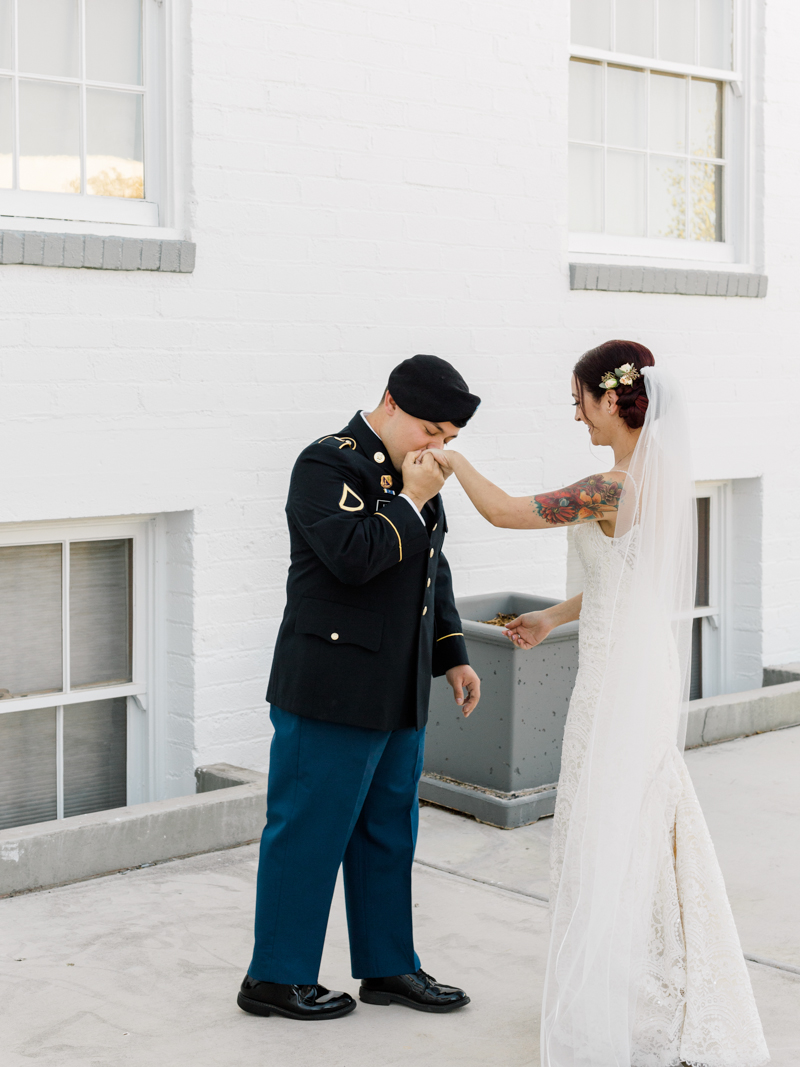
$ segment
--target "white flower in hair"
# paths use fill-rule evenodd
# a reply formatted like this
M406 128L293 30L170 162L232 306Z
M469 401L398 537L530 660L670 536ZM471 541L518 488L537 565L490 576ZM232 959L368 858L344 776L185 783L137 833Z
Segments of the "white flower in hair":
M601 389L608 390L618 387L619 385L630 386L641 376L633 364L627 363L618 368L613 371L609 371L604 374L599 384Z

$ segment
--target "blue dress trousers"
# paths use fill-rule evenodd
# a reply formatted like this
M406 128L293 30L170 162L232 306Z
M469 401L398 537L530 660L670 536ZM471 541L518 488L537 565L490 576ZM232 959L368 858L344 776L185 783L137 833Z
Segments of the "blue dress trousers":
M262 837L258 872L254 954L248 972L253 979L291 984L316 984L338 868L343 864L353 977L379 977L415 972L420 965L413 946L411 877L418 822L417 787L423 764L424 731L411 727L388 732L330 723L297 716L273 706L270 712L275 731L271 747L267 824Z

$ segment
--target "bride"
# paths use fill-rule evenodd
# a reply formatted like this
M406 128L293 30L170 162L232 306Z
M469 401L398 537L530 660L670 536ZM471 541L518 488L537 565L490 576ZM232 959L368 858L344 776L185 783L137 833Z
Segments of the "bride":
M477 509L495 527L534 529L570 526L585 573L584 593L553 607L519 616L503 630L519 649L531 649L556 626L580 618L579 668L566 722L551 847L551 929L542 1014L541 1067L758 1067L770 1060L716 855L683 758L695 567L695 527L687 422L680 387L658 368L649 349L635 342L609 341L581 356L571 378L576 420L587 427L592 443L614 449L614 468L553 492L513 498L485 478L458 452L430 450L447 474L454 473Z

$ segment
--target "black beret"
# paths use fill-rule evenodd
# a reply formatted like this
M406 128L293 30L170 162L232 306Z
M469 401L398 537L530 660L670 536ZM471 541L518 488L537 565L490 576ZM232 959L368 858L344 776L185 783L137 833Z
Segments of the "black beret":
M402 362L391 372L388 382L388 391L400 408L411 416L435 422L449 422L462 426L471 418L480 403L480 398L470 393L466 382L457 370L448 362L433 355L419 354Z

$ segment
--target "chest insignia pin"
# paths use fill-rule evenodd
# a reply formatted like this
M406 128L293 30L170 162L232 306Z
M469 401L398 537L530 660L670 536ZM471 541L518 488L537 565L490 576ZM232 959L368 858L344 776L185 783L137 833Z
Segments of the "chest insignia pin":
M382 475L380 481L381 486L385 491L391 488L393 481L392 476L388 475Z
M373 454L373 459L376 463L380 464L384 463L386 458L383 452L378 451Z

